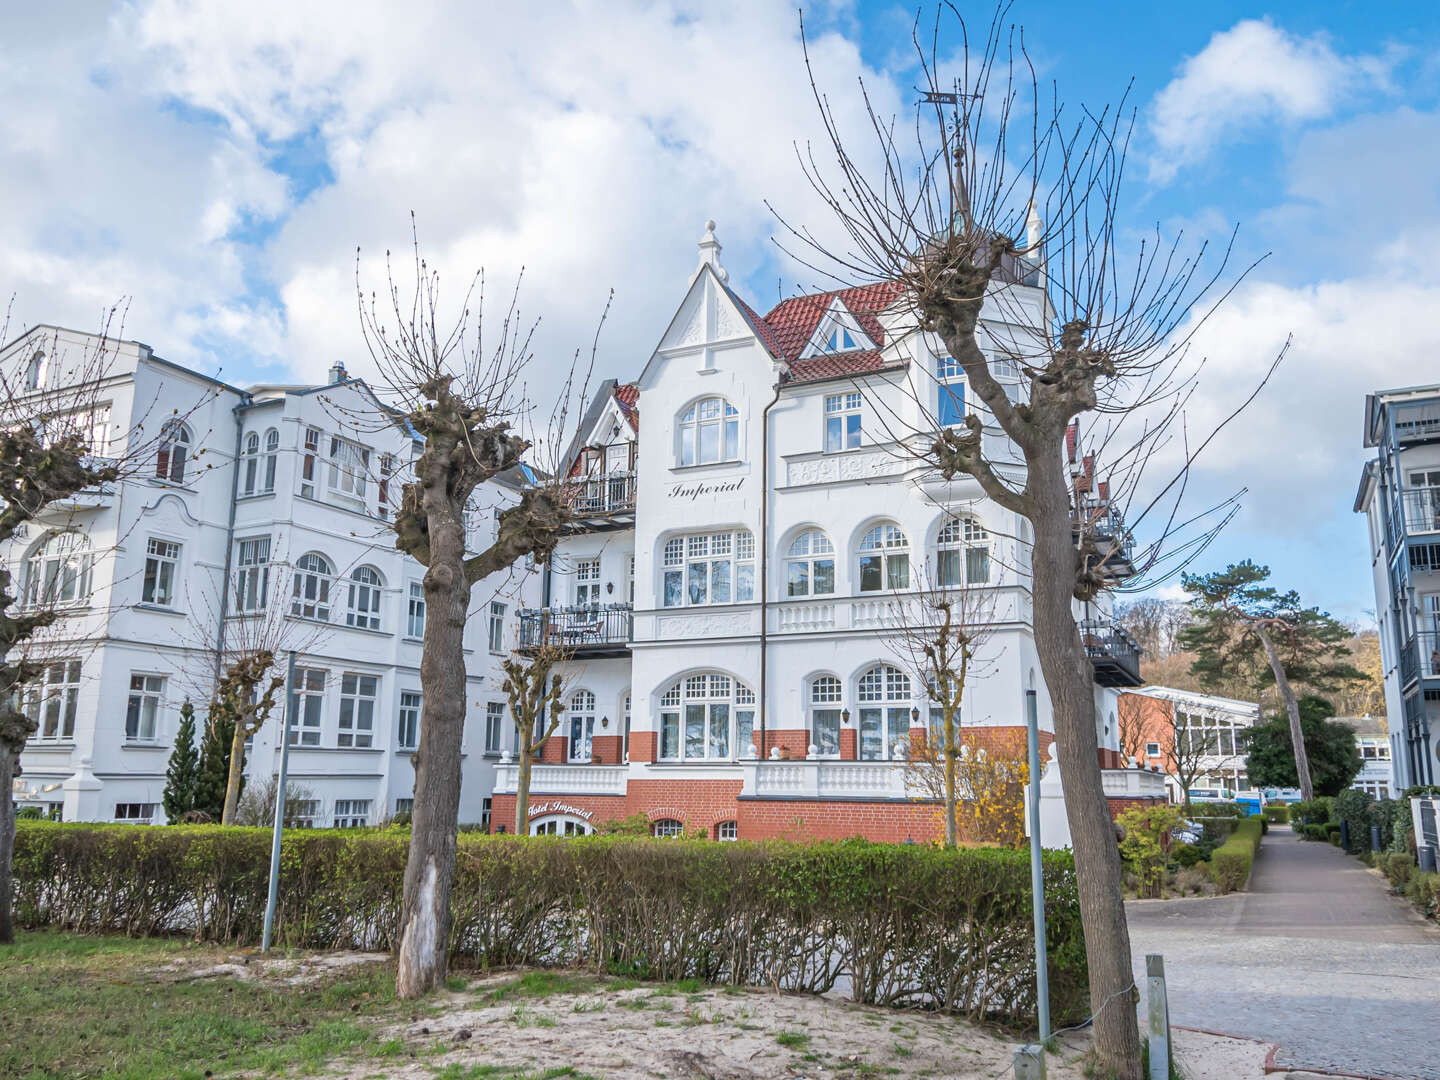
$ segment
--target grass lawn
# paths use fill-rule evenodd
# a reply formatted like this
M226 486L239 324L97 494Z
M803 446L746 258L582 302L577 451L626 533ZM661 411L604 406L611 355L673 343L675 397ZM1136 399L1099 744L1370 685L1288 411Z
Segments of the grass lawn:
M184 981L157 969L177 959L197 966L223 961L226 951L176 940L141 940L41 932L19 934L15 947L0 947L0 1076L8 1080L66 1080L101 1077L128 1080L201 1080L205 1077L307 1073L343 1053L382 1058L393 1046L381 1045L374 1020L406 1012L393 999L393 970L386 965L366 964L309 985L281 986L226 977Z

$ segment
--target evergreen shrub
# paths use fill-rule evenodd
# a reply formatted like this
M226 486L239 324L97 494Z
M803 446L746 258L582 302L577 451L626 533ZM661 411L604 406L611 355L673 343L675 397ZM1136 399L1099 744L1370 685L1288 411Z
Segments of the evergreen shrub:
M1259 817L1252 817L1240 822L1233 834L1214 853L1211 858L1212 876L1222 895L1244 887L1249 878L1255 854L1261 844L1262 822Z
M1280 824L1287 823L1290 819L1290 805L1281 803L1272 803L1266 805L1263 810L1264 815L1267 821L1273 824Z

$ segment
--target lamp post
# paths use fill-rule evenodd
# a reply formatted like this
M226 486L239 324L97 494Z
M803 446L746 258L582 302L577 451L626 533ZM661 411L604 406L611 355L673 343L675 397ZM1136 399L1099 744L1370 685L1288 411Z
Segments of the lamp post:
M1026 694L1028 768L1029 776L1030 853L1034 923L1037 1002L1039 1041L1042 1046L1049 1040L1050 1024L1048 993L1048 976L1042 854L1039 819L1039 791L1040 769L1037 692L1030 688Z
M264 918L261 949L262 953L268 952L271 944L274 918L277 901L282 836L287 784L289 739L294 699L295 651L291 649L289 655L286 683L286 696L281 741L281 758L274 814L270 872L267 902Z

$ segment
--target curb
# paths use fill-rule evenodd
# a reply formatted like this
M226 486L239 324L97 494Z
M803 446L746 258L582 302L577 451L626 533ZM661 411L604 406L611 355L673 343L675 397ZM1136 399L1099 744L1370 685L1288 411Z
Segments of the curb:
M1265 1074L1295 1072L1338 1078L1342 1080L1404 1080L1400 1078L1379 1074L1346 1072L1318 1067L1308 1067L1301 1065L1280 1065L1275 1062L1282 1044L1221 1031L1181 1025L1171 1025L1176 1029L1243 1041L1258 1043L1269 1047L1262 1067Z

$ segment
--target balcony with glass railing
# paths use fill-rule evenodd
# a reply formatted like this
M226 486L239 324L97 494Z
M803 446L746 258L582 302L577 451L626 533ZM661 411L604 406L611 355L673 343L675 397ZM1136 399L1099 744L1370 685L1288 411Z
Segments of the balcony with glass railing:
M629 603L613 605L531 609L522 609L518 614L519 625L518 646L522 652L533 652L543 648L557 649L567 656L594 658L628 656L633 628L633 612Z
M1094 669L1095 683L1108 687L1137 687L1144 683L1140 673L1140 647L1119 625L1104 619L1083 620L1078 625L1086 651Z

